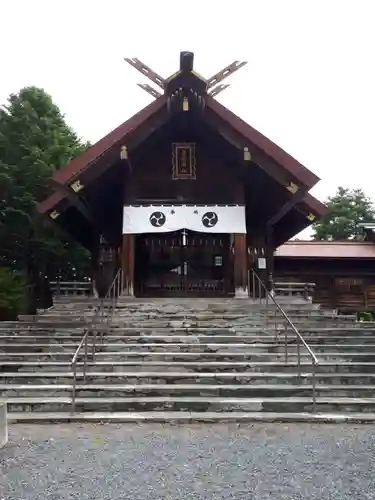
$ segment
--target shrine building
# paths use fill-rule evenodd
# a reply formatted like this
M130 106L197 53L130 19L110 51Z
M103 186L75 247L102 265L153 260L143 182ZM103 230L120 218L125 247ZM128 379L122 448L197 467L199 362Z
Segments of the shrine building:
M208 79L194 71L194 54L182 51L178 71L167 78L163 78L137 59L126 59L130 64L150 79L153 85L139 85L154 97L154 101L55 173L53 180L55 192L38 206L39 210L92 253L95 280L99 289L106 290L119 268L123 272L123 294L133 296L246 296L249 290L248 270L253 266L265 282L272 286L275 249L307 227L326 212L326 207L308 192L320 179L287 153L217 101L215 96L229 86L221 82L246 63L236 61Z

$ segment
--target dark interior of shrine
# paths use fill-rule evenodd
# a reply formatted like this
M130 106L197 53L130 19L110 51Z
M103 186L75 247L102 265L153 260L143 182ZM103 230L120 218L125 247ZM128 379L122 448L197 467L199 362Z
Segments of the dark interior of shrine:
M174 232L158 234L145 234L137 236L135 242L135 261L134 290L136 296L167 296L203 294L207 296L225 295L229 296L234 294L233 272L233 262L229 234L210 234L184 230Z

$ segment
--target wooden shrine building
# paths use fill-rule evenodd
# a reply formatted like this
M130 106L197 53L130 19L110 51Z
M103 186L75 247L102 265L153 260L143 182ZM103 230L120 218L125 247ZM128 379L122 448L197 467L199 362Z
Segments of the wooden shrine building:
M178 71L165 79L135 58L126 60L155 84L139 85L154 97L153 102L55 173L53 180L55 192L37 208L92 252L97 284L105 291L118 268L122 268L124 293L139 296L233 295L248 293L248 268L254 265L267 283L272 283L275 249L308 226L325 213L326 207L308 192L319 181L318 177L276 145L217 101L214 97L227 87L221 81L245 64L237 61L206 80L194 70L192 52L181 52Z

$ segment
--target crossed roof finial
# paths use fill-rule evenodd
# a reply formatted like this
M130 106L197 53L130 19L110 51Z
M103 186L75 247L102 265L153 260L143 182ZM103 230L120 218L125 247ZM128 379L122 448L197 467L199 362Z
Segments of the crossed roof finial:
M204 81L207 87L207 94L213 97L217 96L221 92L229 87L231 84L221 84L222 81L248 63L245 61L235 61L228 65L208 79L204 78L193 71L193 64L194 54L190 52L181 52L180 57L180 70L174 75L166 79L165 79L137 58L124 58L126 62L136 69L164 91L166 90L167 85L172 79L183 71L190 72L194 74L200 79ZM162 93L149 84L136 84L155 98L161 97Z

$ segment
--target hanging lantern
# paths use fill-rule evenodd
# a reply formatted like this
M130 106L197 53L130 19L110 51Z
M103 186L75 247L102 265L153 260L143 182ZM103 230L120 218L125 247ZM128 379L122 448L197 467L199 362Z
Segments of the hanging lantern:
M244 153L244 161L251 161L251 154L248 147L246 145L243 149Z
M120 159L123 160L127 160L128 158L128 150L126 146L124 144L121 148L120 155Z
M189 102L187 97L184 97L182 103L182 108L184 112L187 111L189 111Z

